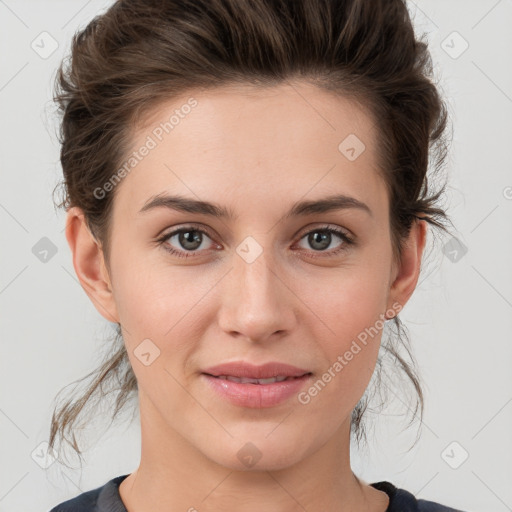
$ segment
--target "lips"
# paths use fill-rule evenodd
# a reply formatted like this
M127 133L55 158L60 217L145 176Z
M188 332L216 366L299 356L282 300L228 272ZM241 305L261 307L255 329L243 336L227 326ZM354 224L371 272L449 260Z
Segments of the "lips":
M300 377L312 373L308 370L284 363L276 362L271 362L261 365L255 365L242 361L235 361L207 368L201 372L207 375L236 382L242 382L244 381L257 384L262 384L282 381ZM264 381L268 379L275 379L268 382Z
M256 383L250 382L237 382L236 380L245 380L248 378L213 376L203 372L200 377L216 397L220 397L223 401L227 401L238 407L251 408L270 408L275 407L288 401L306 387L313 377L311 371L302 376L292 377L286 377L285 380L270 379L276 382L263 384L267 379L256 379ZM255 379L247 379L252 382Z
M227 380L244 384L248 383L255 384L263 385L270 384L277 382L282 382L286 380L294 380L300 377L279 376L266 378L267 379L256 379L252 378L229 376L223 375L221 376L215 376L215 378Z

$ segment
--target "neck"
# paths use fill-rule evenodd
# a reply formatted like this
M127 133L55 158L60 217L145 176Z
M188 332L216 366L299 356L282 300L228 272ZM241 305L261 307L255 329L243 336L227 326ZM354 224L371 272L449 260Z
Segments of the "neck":
M207 457L177 432L148 410L150 406L141 402L141 460L138 469L128 476L120 485L120 496L129 512L166 512L170 510L181 510L193 512L197 510L215 511L259 512L263 509L269 512L323 511L350 512L357 510L385 512L389 499L384 493L362 483L353 473L350 466L350 417L324 446L310 448L311 452L297 462L289 465L285 459L263 464L264 459L247 470L234 469L221 464ZM234 454L243 443L238 439L233 441Z

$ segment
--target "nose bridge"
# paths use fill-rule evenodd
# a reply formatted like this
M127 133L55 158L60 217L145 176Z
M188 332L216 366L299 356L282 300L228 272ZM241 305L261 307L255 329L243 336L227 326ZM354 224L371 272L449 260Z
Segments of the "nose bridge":
M272 248L268 246L264 247L249 236L237 248L236 252L233 256L233 267L227 278L223 292L222 309L220 315L220 321L221 327L225 332L238 333L252 340L263 339L278 331L289 330L294 315L290 300L292 294L287 288L276 263Z

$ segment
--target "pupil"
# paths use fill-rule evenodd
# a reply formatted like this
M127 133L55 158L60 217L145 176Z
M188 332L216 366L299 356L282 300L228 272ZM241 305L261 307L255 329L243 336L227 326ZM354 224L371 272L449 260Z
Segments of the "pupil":
M192 250L197 249L201 244L201 234L197 231L189 231L180 233L180 243L185 249ZM192 246L187 245L191 242Z
M324 250L329 246L330 240L330 233L326 233L316 232L312 234L311 234L309 238L310 238L310 242L313 247L314 247L318 240L320 241L320 247L315 247L319 250Z

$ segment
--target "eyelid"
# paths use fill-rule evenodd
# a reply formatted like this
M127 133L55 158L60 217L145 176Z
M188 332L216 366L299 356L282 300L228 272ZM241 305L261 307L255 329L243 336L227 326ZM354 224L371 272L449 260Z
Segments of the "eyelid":
M312 232L316 231L331 230L338 233L339 235L343 235L352 241L356 238L351 231L346 228L339 226L325 223L320 225L313 223L298 231L296 236L302 239L306 235Z
M355 237L348 229L338 226L334 226L330 224L317 225L309 225L301 229L293 238L298 237L297 244L307 235L316 231L326 231L334 234L340 238L343 242L341 247L326 252L324 256L323 251L315 251L313 250L307 251L316 257L328 257L330 255L334 256L340 252L346 250L350 246L355 244ZM212 235L210 229L200 224L192 223L188 223L181 226L173 227L171 231L165 233L156 240L159 244L164 246L166 241L170 238L182 232L191 231L197 231L205 234L215 243L215 235ZM187 251L176 249L171 246L171 248L164 247L166 251L176 254L181 252L187 255L182 257L194 257L204 251Z
M208 228L201 224L191 223L186 223L186 224L175 226L169 231L163 232L161 236L158 236L158 240L164 239L164 240L179 233L180 232L189 230L190 231L197 231L205 233L211 238L216 238L212 231Z
M174 227L169 231L164 233L156 239L156 242L162 244L172 237L182 232L191 231L197 231L206 234L215 244L215 236L210 229L200 224L192 223L187 223L180 227L179 225ZM193 254L196 252L204 252L202 251L188 251L189 254ZM179 249L176 250L179 251Z
M312 231L317 230L333 229L335 231L339 231L351 239L355 238L352 232L346 228L325 223L320 225L313 223L298 231L294 236L301 238ZM172 230L157 237L158 240L169 238L170 236L174 235L183 230L191 229L195 229L201 232L205 232L210 238L214 239L215 236L210 229L201 224L190 222L192 223L186 223L181 226L173 227Z

